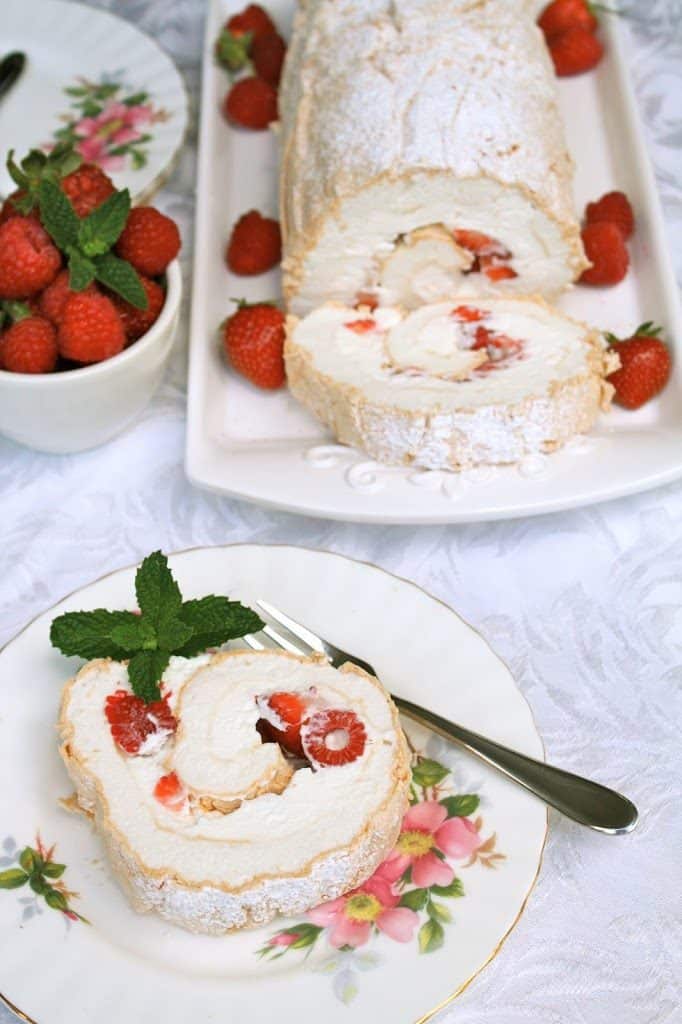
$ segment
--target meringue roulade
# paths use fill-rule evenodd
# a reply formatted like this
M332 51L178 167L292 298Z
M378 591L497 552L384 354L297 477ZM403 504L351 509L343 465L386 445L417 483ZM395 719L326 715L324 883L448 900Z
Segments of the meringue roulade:
M609 352L600 333L555 311L541 299L476 297L428 305L410 313L391 307L357 309L332 303L321 307L301 320L290 316L284 353L291 392L331 430L339 441L363 449L374 459L389 464L456 470L479 464L515 463L530 454L551 451L592 426L600 410L608 407L614 389L604 378L618 366L618 357Z
M360 298L411 308L458 294L517 293L556 296L587 267L572 198L572 161L567 153L553 70L544 40L532 17L532 4L515 0L304 0L298 10L280 94L282 138L281 217L284 240L283 285L290 311L301 316L329 299L352 305Z
M217 934L268 921L278 913L297 914L339 896L365 881L393 847L408 800L409 756L396 709L379 681L349 663L337 671L321 658L304 659L280 652L237 651L190 659L172 658L162 683L163 700L146 706L131 692L125 663L107 660L90 661L64 688L60 716L61 754L76 788L77 806L93 818L115 872L137 911L154 911L173 923L195 932Z

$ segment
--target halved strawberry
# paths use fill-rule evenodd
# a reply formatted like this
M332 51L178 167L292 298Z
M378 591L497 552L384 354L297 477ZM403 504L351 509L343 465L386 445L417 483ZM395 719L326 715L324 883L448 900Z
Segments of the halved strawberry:
M364 754L367 737L365 727L361 720L352 710L324 709L314 713L304 723L301 730L301 736L304 753L309 760L319 766L336 766L351 763Z
M117 745L127 753L137 754L148 737L154 733L171 734L177 727L177 721L171 711L166 698L147 704L140 698L124 690L119 690L106 697L105 713L110 726L112 735Z
M518 276L511 266L496 256L484 256L479 257L480 269L492 282L508 279L512 279Z
M299 756L303 756L303 749L301 743L301 724L306 711L306 705L299 694L283 691L279 691L258 699L259 704L265 712L264 717L259 720L258 727L264 739L279 743L288 751Z
M471 306L461 305L454 308L451 314L454 319L460 322L475 322L483 320L489 315L486 311Z
M458 245L478 255L489 253L502 248L499 243L486 234L472 230L464 229L455 229L453 233L455 241Z
M498 332L492 331L481 325L476 328L475 340L471 348L477 350L486 349L488 356L488 361L476 369L484 372L494 368L505 361L521 354L523 347L523 342Z
M175 772L172 772L160 777L156 784L153 792L156 799L169 810L178 812L184 807L188 793Z
M375 320L370 318L366 318L343 323L345 328L352 331L357 334L361 335L372 331L377 328L377 324Z

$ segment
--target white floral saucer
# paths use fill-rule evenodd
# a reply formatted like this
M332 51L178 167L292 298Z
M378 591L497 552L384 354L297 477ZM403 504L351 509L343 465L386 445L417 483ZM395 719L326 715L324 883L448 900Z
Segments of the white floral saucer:
M104 11L61 0L10 0L2 5L2 54L18 49L27 55L26 69L0 104L0 134L4 148L0 158L0 196L9 193L15 187L4 166L5 153L11 147L20 158L31 148L48 147L60 141L71 141L86 161L97 163L112 176L119 188L128 187L135 200L147 199L165 180L183 143L187 122L187 98L180 74L171 60L144 34L127 22Z
M71 789L58 755L54 728L61 687L78 661L63 658L49 644L49 622L62 610L128 606L133 589L134 567L114 573L72 595L33 622L0 653L3 700L0 722L0 777L4 778L0 870L0 946L3 950L2 998L26 1020L48 1024L143 1024L162 1007L166 1024L220 1020L271 1022L275 1011L281 1024L324 1019L326 1024L371 1024L382 1018L396 1024L422 1022L457 995L494 955L520 915L539 869L547 822L545 806L478 761L424 731L408 727L414 762L411 802L395 849L370 879L357 890L299 917L221 938L194 936L131 910L109 872L103 850L89 823L61 805ZM334 642L371 662L389 688L536 757L544 754L529 708L507 669L479 635L446 606L414 586L379 569L337 555L297 548L240 545L188 551L171 557L170 564L186 597L218 591L250 603L263 596Z

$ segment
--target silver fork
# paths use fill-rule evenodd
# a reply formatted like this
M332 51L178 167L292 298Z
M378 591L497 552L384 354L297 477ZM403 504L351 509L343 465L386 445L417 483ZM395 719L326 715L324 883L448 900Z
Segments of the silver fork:
M489 739L395 694L391 694L393 701L404 715L474 754L574 821L606 834L615 835L629 832L635 827L638 817L637 809L630 800L615 791L590 780L532 758ZM369 663L333 645L267 602L260 600L256 603L266 619L274 620L279 628L266 624L261 632L276 646L298 655L323 654L336 669L348 661L374 676L378 675ZM254 634L242 638L254 650L264 650L267 646Z

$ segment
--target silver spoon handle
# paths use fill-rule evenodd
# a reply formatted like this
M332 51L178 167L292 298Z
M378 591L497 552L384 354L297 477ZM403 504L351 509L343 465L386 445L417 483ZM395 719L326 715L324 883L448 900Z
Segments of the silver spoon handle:
M594 829L609 834L620 834L629 832L634 828L638 817L637 809L629 799L611 789L592 781L524 755L454 723L426 709L393 695L394 702L405 715L449 740L454 741L499 770L569 818Z

